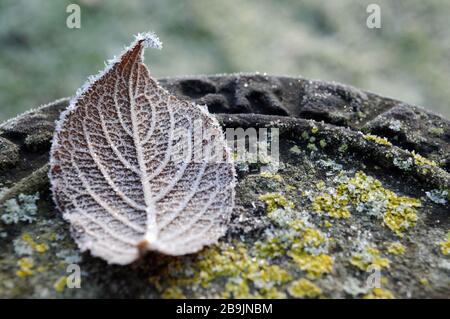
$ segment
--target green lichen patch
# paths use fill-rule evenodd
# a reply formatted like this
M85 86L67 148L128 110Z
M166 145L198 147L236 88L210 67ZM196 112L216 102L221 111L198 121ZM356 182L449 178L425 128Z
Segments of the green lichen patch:
M162 295L161 295L163 299L186 299L186 297L182 290L178 287L174 286L176 287L169 287L163 291Z
M434 126L432 128L431 126L428 130L429 133L436 136L442 136L444 133L444 129L442 127L438 127Z
M395 298L393 294L389 290L381 288L373 288L368 294L364 295L363 299L393 299Z
M270 231L265 240L256 242L255 246L259 257L264 259L266 258L273 259L281 257L287 254L291 259L295 267L303 271L309 278L317 278L332 271L333 259L328 253L329 238L325 234L305 220L296 219L286 222L281 228Z
M414 151L411 152L411 153L413 157L415 165L420 166L426 166L435 167L437 166L436 162L428 159L422 156Z
M308 277L313 278L318 278L325 274L330 273L332 269L333 263L333 258L329 255L321 253L322 254L315 255L303 252L291 251L288 254L298 266L301 270L306 271Z
M21 216L25 213L30 214L28 206L32 205L33 221L19 219L17 224L13 223L7 224L0 222L0 228L4 227L9 237L1 243L2 247L0 251L0 297L26 296L40 298L45 298L70 295L74 296L75 290L69 289L61 291L53 287L60 277L66 275L66 268L69 263L80 263L81 259L70 258L70 256L79 255L79 251L71 239L66 226L61 217L48 208L42 200L32 196L30 205L24 205L20 197L12 199L18 202L16 213Z
M387 146L392 146L392 143L387 140L387 138L383 137L375 136L377 135L368 134L364 134L363 137L365 140L376 143L377 144Z
M326 140L322 139L319 141L319 144L321 148L325 148L327 145L327 144Z
M309 280L305 279L302 278L293 282L289 285L288 291L291 296L297 298L316 298L320 296L322 292L322 291L319 287Z
M63 292L65 290L67 283L67 276L62 276L58 278L54 284L53 287L57 292Z
M403 255L406 251L406 247L402 244L399 242L391 242L393 243L389 243L387 247L387 251L391 254L398 255Z
M177 260L173 260L164 268L164 272L150 278L150 283L161 290L162 295L167 297L180 296L187 291L194 295L201 296L208 293L208 289L219 282L224 282L225 287L214 293L214 297L233 298L276 298L285 297L279 286L291 280L291 275L280 266L255 258L244 244L238 242L231 244L222 243L217 246L205 249L188 264L183 265Z
M348 199L343 197L338 194L333 194L325 193L315 197L313 203L313 209L318 213L326 212L329 217L336 218L350 218L350 213L347 207L349 203Z
M22 235L21 239L30 246L31 249L39 253L45 253L49 248L49 247L46 242L41 243L37 243L28 233L26 233Z
M313 200L312 207L318 213L326 212L328 216L335 218L349 218L350 214L349 207L353 207L356 211L365 213L383 220L384 225L391 229L395 234L401 237L404 231L412 227L417 220L416 208L421 206L421 201L410 197L398 196L393 192L383 187L380 181L361 172L357 172L354 177L345 180L337 185L331 192L327 192L317 195Z
M308 143L307 145L307 149L311 151L312 152L317 152L318 150L317 146L313 143Z
M440 244L440 251L441 249L442 254L446 255L450 255L450 231L448 231L446 240L441 241Z
M283 177L282 179L281 175L270 172L261 172L260 175L261 177L273 180L278 182L282 182L283 181Z
M24 257L20 259L19 259L17 263L17 264L19 268L16 272L16 275L20 277L24 277L33 275L34 271L33 269L34 267L34 261L32 258L28 257Z
M30 256L36 252L42 254L49 250L49 246L45 241L36 242L29 233L23 233L22 235L13 240L14 253L19 256Z
M423 277L419 279L420 284L424 286L429 286L430 284L428 279L427 278L423 278Z
M294 145L294 146L290 148L290 152L296 155L298 155L302 153L301 149L296 145Z
M279 193L265 193L267 194L260 195L259 198L262 201L266 204L267 213L270 214L278 208L294 208L294 203L290 201L283 195Z
M389 259L381 257L381 252L377 248L373 247L367 246L360 252L353 254L350 260L350 264L360 269L360 270L367 271L371 269L378 269L389 268L390 264Z
M342 144L338 147L338 152L341 153L346 153L348 149L348 144L344 144L346 143Z
M285 298L287 293L297 297L318 297L317 287L308 281L295 281L298 276L306 276L312 279L318 278L332 271L333 258L327 254L329 238L305 219L299 212L292 211L291 208L274 210L270 217L273 223L265 232L263 238L252 243L246 243L235 241L207 248L187 262L181 263L179 259L172 260L164 267L162 272L150 278L150 283L167 298L186 296L206 297L211 290L215 291L213 297L234 298ZM219 283L224 283L219 290L212 287L218 287Z

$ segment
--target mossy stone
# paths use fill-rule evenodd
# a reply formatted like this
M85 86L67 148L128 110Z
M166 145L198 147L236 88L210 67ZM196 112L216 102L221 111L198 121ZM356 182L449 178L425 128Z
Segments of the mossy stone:
M450 188L449 160L450 124L448 120L421 108L344 85L300 78L234 74L230 75L184 77L160 80L161 84L176 95L206 105L217 117L224 128L278 128L280 157L277 172L263 172L264 163L237 163L238 179L236 205L227 235L215 246L193 255L174 258L151 253L132 265L124 266L107 265L104 261L79 251L70 234L69 226L55 208L48 187L48 155L55 121L68 103L68 99L63 99L31 111L0 125L0 203L2 216L5 201L23 194L40 194L33 223L0 224L0 297L104 298L111 297L155 298L164 297L259 297L282 298L286 297L371 298L447 298L450 294L450 260L446 250L450 225L448 200L432 201L426 193L447 193ZM346 218L335 218L316 212L314 199L356 182L368 176L374 189L355 194L358 188L343 193L349 196ZM395 209L405 200L415 204L398 211L414 217L414 224L399 228L399 234L383 223L383 214L387 211L395 215ZM66 270L69 264L77 264L81 270L81 288L67 288L64 283L72 274ZM374 270L380 271L379 288L366 285ZM285 199L267 207L264 194ZM402 253L393 253L392 242L402 248ZM383 202L383 195L388 195L390 200Z

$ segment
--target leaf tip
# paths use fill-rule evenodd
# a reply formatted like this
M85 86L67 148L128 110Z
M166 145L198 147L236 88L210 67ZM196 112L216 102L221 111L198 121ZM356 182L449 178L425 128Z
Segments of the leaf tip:
M162 49L162 43L159 38L155 33L151 32L147 32L145 33L140 33L135 36L136 41L142 41L144 47L147 48L151 48Z

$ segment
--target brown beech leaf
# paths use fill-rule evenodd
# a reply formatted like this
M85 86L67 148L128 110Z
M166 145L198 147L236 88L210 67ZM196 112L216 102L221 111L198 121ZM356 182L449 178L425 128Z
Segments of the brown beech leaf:
M215 242L225 233L234 202L234 167L221 129L216 119L209 114L206 108L178 99L164 89L150 76L149 71L143 63L143 52L145 47L161 47L158 38L151 33L138 35L134 43L119 57L110 62L104 71L89 80L72 101L58 123L51 150L51 166L49 175L56 205L70 223L73 237L83 252L87 250L111 263L127 264L136 260L145 251L152 250L171 255L181 255L199 251L204 246Z

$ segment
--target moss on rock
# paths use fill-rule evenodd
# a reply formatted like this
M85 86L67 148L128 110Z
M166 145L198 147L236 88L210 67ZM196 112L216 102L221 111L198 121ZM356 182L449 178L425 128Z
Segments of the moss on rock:
M79 297L202 298L215 297L248 298L264 297L271 298L336 298L447 297L450 293L449 265L447 232L450 226L448 201L442 200L441 191L450 189L450 180L446 164L448 120L434 117L425 111L411 106L398 108L398 102L345 86L294 78L231 75L227 76L195 77L196 85L206 82L217 92L201 96L186 91L185 78L160 81L163 85L176 94L230 114L216 116L224 127L278 127L280 134L278 169L263 170L271 163L237 163L238 179L236 205L227 234L217 245L205 248L202 252L188 256L172 257L150 254L132 265L120 267L111 265L78 250L70 235L69 228L53 205L48 189L47 172L48 148L55 120L68 101L62 100L23 115L0 126L0 137L8 147L0 148L0 158L8 161L8 169L0 176L2 205L9 200L20 202L20 194L28 196L40 192L32 222L0 223L0 297L49 297L62 298ZM67 266L74 263L81 267L81 289L70 289L65 285L68 275ZM368 289L366 284L372 268L378 269L382 275L381 288ZM426 132L429 144L419 140L416 135L430 127L421 122L421 118L442 129L444 133ZM258 104L245 98L255 91L267 93L270 106ZM356 107L346 108L335 105L329 109L324 108L329 97L341 101L343 95L346 100L341 103ZM364 138L359 129L378 138ZM421 116L409 119L410 109ZM279 88L277 95L271 93L273 84ZM397 122L384 117L390 111ZM305 92L300 102L297 92ZM420 281L426 277L426 288ZM269 114L281 114L290 116L274 116ZM386 145L384 138L393 145ZM416 156L407 149L414 149Z

